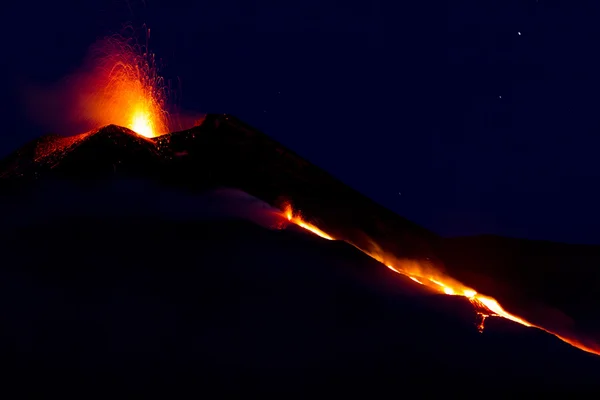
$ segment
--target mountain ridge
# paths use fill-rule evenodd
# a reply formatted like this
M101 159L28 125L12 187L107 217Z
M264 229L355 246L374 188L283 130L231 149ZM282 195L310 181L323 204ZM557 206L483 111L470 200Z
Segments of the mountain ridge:
M418 268L447 274L463 283L497 299L510 311L525 315L535 324L546 323L543 316L552 314L535 311L534 303L538 301L564 311L578 320L597 314L600 302L593 298L594 288L600 289L600 283L592 279L564 279L568 271L563 267L579 262L581 269L594 270L589 260L600 260L600 247L591 249L587 258L578 257L579 248L568 247L562 252L553 251L557 256L555 274L547 275L548 266L541 261L523 264L537 253L550 254L553 244L540 244L520 239L476 238L465 240L444 238L398 215L355 190L266 135L232 116L209 114L201 124L190 129L171 133L151 139L145 138L128 129L111 125L68 139L51 136L31 142L13 154L12 164L0 161L0 165L18 165L12 170L0 169L0 190L10 191L10 185L25 186L33 181L51 179L71 179L89 184L94 181L133 176L156 181L169 187L195 192L217 187L235 187L282 210L287 202L318 227L337 239L343 240L394 265L404 262L418 264ZM579 313L575 307L584 289L586 301ZM526 250L516 253L509 243L517 243ZM35 157L36 149L44 155L41 159ZM490 241L495 245L490 248L483 245Z

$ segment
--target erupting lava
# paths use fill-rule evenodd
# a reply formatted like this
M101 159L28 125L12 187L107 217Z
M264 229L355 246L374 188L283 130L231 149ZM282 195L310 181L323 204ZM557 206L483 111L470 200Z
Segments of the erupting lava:
M480 316L478 328L481 333L484 328L484 322L487 317L499 317L504 318L527 327L535 327L551 334L563 341L581 350L598 355L600 355L600 349L595 346L593 348L574 339L568 338L544 328L533 324L521 318L506 311L494 298L483 295L474 290L463 285L459 282L442 274L426 274L418 268L411 268L409 264L405 265L392 265L384 260L380 255L372 253L365 249L360 248L353 243L349 243L371 257L384 264L391 270L395 272L406 276L418 284L426 286L436 291L447 295L462 296L468 299L474 307L476 312ZM295 213L291 205L292 204L286 203L282 213L287 220L319 236L329 240L335 240L334 238L315 226L303 220L299 213Z
M148 53L148 45L141 47L119 36L113 36L99 42L93 47L91 64L92 70L88 90L84 90L79 100L85 117L99 125L115 124L127 127L139 134L148 137L154 137L168 132L168 115L165 109L167 97L166 87L163 79L158 75L154 54ZM149 39L150 31L148 28L145 38Z
M26 84L22 93L25 104L32 117L52 131L71 132L75 134L96 129L102 126L113 124L129 128L140 135L150 138L170 132L171 118L166 110L171 96L170 87L159 74L155 55L149 52L148 45L150 30L145 28L146 46L139 45L133 38L134 34L115 35L99 40L91 46L83 66L52 86L42 86Z

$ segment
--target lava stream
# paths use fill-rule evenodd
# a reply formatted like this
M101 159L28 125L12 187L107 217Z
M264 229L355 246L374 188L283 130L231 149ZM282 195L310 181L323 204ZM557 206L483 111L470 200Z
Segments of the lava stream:
M378 256L358 247L352 243L349 243L374 259L384 264L391 270L395 272L406 276L418 284L426 286L446 295L464 296L468 299L481 319L478 325L478 329L481 333L484 328L484 323L487 317L497 317L504 318L527 327L534 327L551 334L574 347L589 353L600 355L600 348L592 348L577 340L568 338L540 326L535 325L517 316L506 311L494 298L481 294L474 290L463 285L459 282L449 277L445 277L441 274L434 276L415 273L387 263ZM299 213L295 213L291 205L288 203L284 205L283 216L289 221L319 236L328 240L335 240L334 238L314 225L305 221Z
M326 233L312 224L304 221L298 213L294 214L292 207L287 203L284 208L284 215L286 219L291 222L319 236L328 240L335 240L331 236Z

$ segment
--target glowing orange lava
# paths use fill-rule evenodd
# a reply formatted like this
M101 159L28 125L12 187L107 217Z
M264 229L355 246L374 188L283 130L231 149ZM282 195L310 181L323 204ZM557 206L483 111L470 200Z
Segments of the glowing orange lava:
M284 214L287 219L291 222L319 236L328 240L335 240L331 236L326 233L315 226L302 220L301 216L299 214L295 215L294 214L292 207L289 203L284 206Z
M144 137L154 137L168 132L168 114L165 109L167 97L165 81L158 75L154 54L149 54L147 45L142 47L120 36L112 36L96 43L92 48L88 71L76 77L78 111L81 116L97 126L114 124L127 127ZM147 40L151 30L147 30Z
M386 262L378 254L373 254L350 243L366 254L387 266L391 270L395 272L406 276L418 284L426 286L436 291L447 295L460 296L467 298L474 307L476 312L480 317L480 321L478 325L479 332L483 331L486 318L491 317L499 317L504 318L527 327L535 327L553 335L565 342L581 350L598 355L600 355L600 349L595 347L593 348L582 343L574 339L568 338L544 328L533 324L515 315L508 312L493 298L479 293L473 289L469 288L457 281L440 273L434 274L428 273L424 273L422 269L416 268L412 268L410 262L405 265L392 265ZM335 240L334 238L315 226L303 220L299 214L294 212L291 205L288 203L284 205L283 216L289 221L319 236L329 240Z

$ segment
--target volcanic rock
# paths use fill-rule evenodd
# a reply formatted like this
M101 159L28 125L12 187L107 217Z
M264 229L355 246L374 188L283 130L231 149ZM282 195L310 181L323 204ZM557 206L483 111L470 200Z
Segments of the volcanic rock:
M444 272L483 293L495 297L511 312L517 312L533 323L558 327L559 331L583 330L598 338L596 324L582 320L599 321L600 302L594 296L600 288L599 274L593 272L600 261L600 247L567 245L493 237L445 239L381 206L262 133L230 115L208 115L201 125L148 140L125 128L112 125L74 137L45 136L30 143L0 162L0 190L7 194L26 189L37 181L65 180L89 183L94 180L130 177L158 182L166 187L195 193L218 187L236 187L278 208L289 201L314 223L332 236L379 255L384 259L414 261L421 268Z

